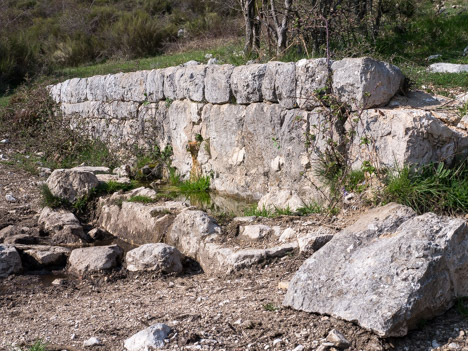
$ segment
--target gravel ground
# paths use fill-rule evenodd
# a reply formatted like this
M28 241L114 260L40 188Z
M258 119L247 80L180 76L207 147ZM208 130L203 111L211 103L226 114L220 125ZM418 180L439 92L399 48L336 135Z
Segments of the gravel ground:
M44 275L33 274L13 276L0 281L0 350L11 350L13 345L27 346L39 339L47 341L51 350L85 350L82 343L91 337L102 339L102 346L94 346L91 350L123 350L123 341L138 331L156 323L167 323L173 330L167 342L167 350L292 350L301 345L307 350L316 350L332 328L339 330L351 343L349 350L468 350L468 322L456 307L435 320L422 323L420 329L412 332L405 338L383 340L354 324L329 317L295 311L281 307L286 285L305 258L297 254L261 266L253 267L228 276L216 276L197 272L192 266L188 266L183 275L155 276L148 274L130 274L121 269L108 276L95 276L85 280L58 272ZM38 179L25 172L0 163L0 229L11 224L30 226L36 225L39 202ZM16 202L6 201L6 194L14 195ZM50 284L56 278L64 279L60 285Z

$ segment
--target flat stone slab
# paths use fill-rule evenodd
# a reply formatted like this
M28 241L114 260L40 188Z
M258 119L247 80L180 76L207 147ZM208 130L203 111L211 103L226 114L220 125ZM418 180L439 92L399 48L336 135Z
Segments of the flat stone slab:
M428 71L434 73L461 73L468 72L468 64L462 64L442 63L433 63L435 64L431 64L428 68Z

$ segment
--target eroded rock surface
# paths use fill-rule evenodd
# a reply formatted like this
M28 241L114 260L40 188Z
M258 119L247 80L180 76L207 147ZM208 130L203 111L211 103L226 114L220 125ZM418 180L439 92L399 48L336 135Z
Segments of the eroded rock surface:
M292 279L283 305L310 312L327 314L350 321L355 321L364 328L372 330L382 337L406 335L409 329L416 327L420 320L426 320L443 313L452 306L455 298L468 293L466 274L468 267L468 229L464 220L438 216L430 213L418 216L410 209L401 205L390 204L370 211L362 217L353 225L336 234L331 241L306 261Z
M182 271L181 254L176 248L162 243L156 243L152 244L150 243L129 251L126 255L126 263L128 271L154 271L160 273L177 273Z
M91 190L98 186L99 182L94 173L77 169L56 169L47 180L47 184L52 194L55 196L73 203L80 198L89 194Z
M107 271L120 265L123 255L123 251L118 245L112 245L108 246L99 246L75 249L71 253L69 259L69 271L82 275L89 273L100 272Z
M4 278L11 274L20 273L22 270L22 262L19 254L14 246L8 245L0 245L0 278Z
M79 221L73 213L62 209L55 210L45 206L40 214L38 221L41 230L49 235L52 243L57 244L79 244L88 241L89 237L85 234Z

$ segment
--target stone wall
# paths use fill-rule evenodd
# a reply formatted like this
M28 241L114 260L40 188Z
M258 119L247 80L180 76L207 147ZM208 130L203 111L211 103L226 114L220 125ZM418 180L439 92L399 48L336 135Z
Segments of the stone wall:
M50 87L50 93L74 127L80 127L90 136L103 140L116 152L127 154L136 146L143 148L172 146L174 153L172 163L183 177L187 177L194 169L213 177L212 187L219 192L258 199L268 194L265 204L294 208L321 197L321 186L316 174L317 154L323 150L329 137L323 130L326 116L314 96L314 91L324 88L330 76L334 93L355 110L361 111L356 132L351 144L350 154L354 167L371 158L382 166L392 166L405 163L425 163L442 159L448 159L466 145L466 138L446 126L428 112L420 110L374 109L386 105L399 90L404 79L399 69L394 66L368 58L338 60L329 67L325 59L302 60L295 63L272 62L235 67L231 65L202 65L192 61L182 66L146 71L72 79ZM372 140L372 148L362 143L363 135ZM314 135L313 148L309 138Z

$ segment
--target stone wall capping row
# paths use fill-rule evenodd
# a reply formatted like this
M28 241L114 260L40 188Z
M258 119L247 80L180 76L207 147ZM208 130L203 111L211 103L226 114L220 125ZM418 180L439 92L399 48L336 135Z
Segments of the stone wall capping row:
M206 102L214 104L225 104L229 103L246 104L261 102L277 103L282 107L288 109L299 108L305 110L310 110L320 105L320 102L313 98L314 92L326 86L330 69L333 90L342 102L350 104L354 109L375 107L385 105L399 90L405 78L397 67L367 57L362 58L348 58L333 62L329 68L326 59L304 59L297 62L281 62L271 61L265 64L253 64L236 67L228 64L218 65L206 65L191 61L183 65L160 69L95 76L87 78L74 78L49 87L52 98L58 103L74 104L89 101L99 101L103 102L124 101L140 103L149 103L167 100L179 100L188 99L194 102Z

